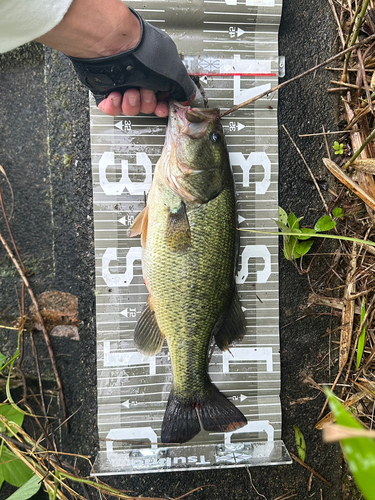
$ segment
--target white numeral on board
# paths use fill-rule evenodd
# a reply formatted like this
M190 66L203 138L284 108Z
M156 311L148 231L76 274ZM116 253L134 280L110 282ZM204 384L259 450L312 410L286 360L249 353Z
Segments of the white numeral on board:
M242 153L236 152L230 152L229 155L231 165L238 165L242 168L243 172L243 179L242 183L244 187L249 187L250 179L250 172L253 167L258 165L263 167L264 171L264 176L262 180L255 182L256 194L265 194L270 186L271 180L270 181L271 173L271 163L266 153L262 152L251 152L246 160Z
M226 445L231 445L231 438L233 434L250 433L258 433L265 432L267 435L267 441L274 441L274 428L269 421L263 420L253 421L249 423L243 427L235 431L231 432L225 433L225 439L224 441Z
M142 255L142 251L141 247L131 247L126 256L126 270L124 273L120 274L111 273L109 269L110 263L118 260L117 248L107 248L104 253L102 259L102 276L107 285L117 287L128 286L131 282L134 276L134 262L137 260L141 261Z
M257 271L257 276L256 283L265 283L269 278L271 274L271 255L268 249L265 245L247 245L244 249L241 255L241 267L238 273L236 278L236 282L240 284L245 283L249 273L248 266L250 258L262 258L264 262L264 266L263 270Z
M130 351L121 352L111 351L111 341L104 341L103 352L103 367L127 367L137 365L149 365L150 375L156 375L156 356L148 356L136 351L128 352Z
M113 452L113 441L144 441L145 439L150 440L151 448L156 449L158 448L157 443L157 436L154 430L150 427L138 427L134 428L116 428L110 430L106 437L106 448L107 452Z
M144 167L145 171L145 180L138 182L134 182L129 178L128 160L121 160L121 179L116 182L110 181L107 179L106 172L108 167L115 164L114 152L104 152L99 161L99 178L100 184L105 194L113 196L122 194L125 189L126 188L131 195L138 195L149 191L152 181L152 164L146 153L142 152L136 154L136 164Z
M270 7L274 7L275 5L275 0L246 0L246 6L255 6ZM237 5L238 0L225 0L226 5Z
M273 372L272 352L272 348L268 347L266 348L231 348L230 351L224 351L222 355L223 357L223 373L229 373L229 362L244 361L265 361L267 368L266 367L267 372Z

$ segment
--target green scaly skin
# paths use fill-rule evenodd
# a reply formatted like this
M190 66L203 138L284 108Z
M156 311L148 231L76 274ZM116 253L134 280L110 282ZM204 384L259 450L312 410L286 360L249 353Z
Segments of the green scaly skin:
M218 196L204 204L187 205L187 212L191 233L191 247L182 253L177 253L169 249L167 238L167 229L169 212L176 212L181 203L181 198L166 186L160 176L160 165L156 169L153 186L148 201L149 210L148 217L147 244L143 251L143 271L152 300L157 322L162 333L166 336L172 363L175 394L185 400L204 395L209 383L207 371L207 358L213 327L227 307L233 293L236 244L236 226L234 186L228 158L224 155L223 182L223 189Z

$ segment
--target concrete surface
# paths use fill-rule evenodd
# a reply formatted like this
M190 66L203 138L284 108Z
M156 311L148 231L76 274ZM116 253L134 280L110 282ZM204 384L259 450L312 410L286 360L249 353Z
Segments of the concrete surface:
M66 57L34 43L0 57L0 96L3 104L0 116L0 163L7 173L14 192L14 211L12 226L17 244L28 268L34 273L30 280L36 293L57 289L78 296L81 323L78 342L68 338L52 338L70 415L79 410L71 420L71 434L62 431L60 438L64 451L94 455L97 449L96 414L95 315L93 233L88 104L87 93L78 82ZM324 400L322 396L304 404L290 405L293 400L317 395L302 382L303 374L311 372L328 350L327 339L321 339L328 325L327 317L309 318L296 322L309 291L306 278L300 277L292 265L280 258L280 289L283 438L289 450L296 454L293 425L299 425L307 442L306 462L333 484L330 488L317 479L313 479L311 491L306 491L310 473L299 465L251 469L252 480L258 491L271 500L289 491L296 493L296 499L342 499L342 461L338 446L322 444L320 433L314 427ZM334 129L337 102L325 92L331 75L322 70L280 91L279 122L285 125L298 143L324 190L330 180L321 166L322 141L297 139L298 133L319 132L323 123L327 129ZM280 33L280 54L286 56L286 80L333 54L336 48L335 27L328 2L285 0ZM192 499L246 500L260 498L252 487L246 468L226 470L155 474L105 478L109 484L145 496L176 497L200 485L215 485L193 494ZM280 130L280 205L313 223L321 214L321 202L304 165L284 132ZM18 316L16 288L20 292L20 282L4 250L0 247L0 324L8 323ZM16 345L16 335L0 328L0 351L12 352ZM48 386L54 386L41 335L37 334L44 375ZM26 359L24 367L30 383L35 385L35 368L31 359ZM11 206L11 198L5 182L0 180L7 206ZM328 374L325 369L319 372L319 380L327 380ZM0 231L6 232L0 216ZM6 498L6 490L1 490L0 498ZM26 339L27 351L31 347Z

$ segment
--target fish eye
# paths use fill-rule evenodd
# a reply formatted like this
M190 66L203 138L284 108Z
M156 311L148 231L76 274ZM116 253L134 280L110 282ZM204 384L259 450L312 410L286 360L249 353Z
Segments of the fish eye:
M221 140L221 134L217 132L212 132L210 136L210 141L213 143L219 143Z

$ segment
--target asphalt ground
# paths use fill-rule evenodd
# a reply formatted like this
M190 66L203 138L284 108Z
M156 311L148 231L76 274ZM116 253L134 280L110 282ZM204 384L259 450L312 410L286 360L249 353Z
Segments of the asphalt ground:
M50 289L68 292L79 297L79 341L66 338L51 338L62 380L69 414L77 413L71 418L71 433L60 430L59 440L63 451L95 456L98 446L96 419L96 361L93 227L89 135L88 94L77 80L67 59L62 55L36 44L30 44L0 57L0 98L3 104L0 114L0 163L6 171L14 192L14 210L11 222L16 242L27 267L33 272L30 281L36 294ZM297 425L303 433L307 444L306 462L330 482L330 487L314 477L308 492L309 472L298 464L276 467L258 467L250 469L253 484L268 500L275 499L290 490L301 500L310 498L330 500L343 499L343 462L338 446L323 444L320 433L314 427L324 401L323 397L303 382L306 374L316 374L317 381L329 381L328 366L322 361L328 350L328 340L323 336L330 325L330 318L310 316L300 320L309 290L307 278L299 275L293 266L280 256L280 295L283 431L283 439L290 452L297 453L293 426ZM279 95L279 124L285 126L300 147L324 192L333 182L322 166L321 158L325 154L321 138L299 139L298 134L320 132L323 124L328 131L337 128L337 99L326 93L331 76L327 71L321 70L284 88ZM336 32L329 4L320 0L301 1L285 0L280 31L280 54L286 56L286 80L304 71L334 54L336 50ZM212 471L197 471L106 477L107 483L143 496L177 497L198 486L213 485L193 494L194 499L246 500L260 498L252 486L247 470L241 468ZM304 217L306 224L312 224L323 214L321 201L304 164L284 131L280 127L280 206ZM3 248L0 249L0 324L8 324L18 316L20 287L17 275ZM54 388L53 376L41 334L36 336L46 388ZM26 355L23 367L29 383L37 389L36 372L29 339L25 338ZM0 351L13 353L16 346L15 334L0 328ZM2 188L7 206L11 203L10 192L2 181ZM0 490L0 498L7 498L10 488ZM303 398L314 398L302 404L292 404ZM1 216L0 231L6 232Z

